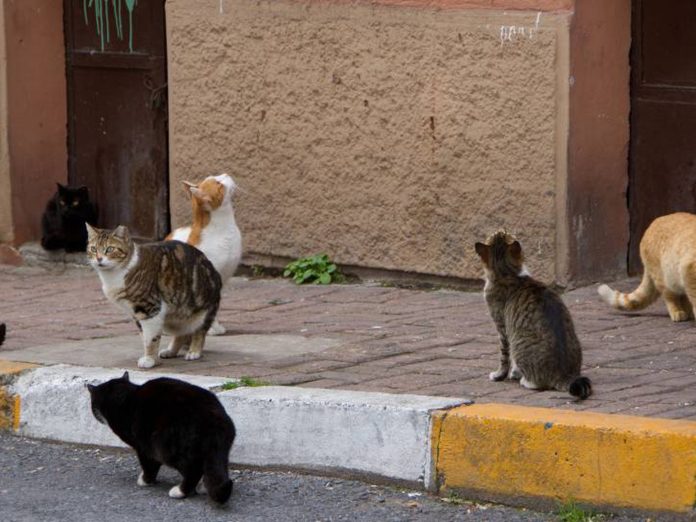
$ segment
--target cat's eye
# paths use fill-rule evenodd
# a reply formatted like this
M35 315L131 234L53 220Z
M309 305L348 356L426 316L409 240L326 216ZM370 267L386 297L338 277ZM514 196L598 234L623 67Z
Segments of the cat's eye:
M61 206L65 206L66 204L66 202L65 201L61 199L60 201L59 199L59 203Z
M78 200L75 200L72 202L72 206L75 207L79 205L79 201Z
M107 255L111 253L115 250L114 247L110 246L105 249L105 252Z
M96 253L97 249L95 246L91 246L90 248L90 252L95 253Z

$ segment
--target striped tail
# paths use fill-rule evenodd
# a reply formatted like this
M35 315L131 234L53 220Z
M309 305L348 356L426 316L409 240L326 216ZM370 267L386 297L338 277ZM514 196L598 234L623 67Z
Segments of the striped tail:
M633 311L642 309L653 303L659 296L651 277L644 271L641 283L637 289L632 292L627 294L611 289L608 285L604 284L598 287L598 293L604 302L617 309L625 311Z
M570 382L568 392L573 396L583 400L590 396L592 393L592 388L590 379L583 376L579 376Z

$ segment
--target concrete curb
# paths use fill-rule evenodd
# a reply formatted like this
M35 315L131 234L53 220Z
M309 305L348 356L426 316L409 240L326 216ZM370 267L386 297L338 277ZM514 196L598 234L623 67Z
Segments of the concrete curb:
M230 379L176 374L172 376L215 391L237 426L238 436L231 454L232 462L243 465L326 472L409 484L432 492L461 491L469 497L532 506L555 506L570 499L593 506L678 513L694 515L696 496L696 422L567 411L496 404L476 404L464 399L273 386L221 391L222 384ZM62 365L39 367L0 363L0 429L11 429L23 435L54 440L112 446L124 446L109 429L92 418L85 382L98 383L122 374L123 370ZM164 375L149 372L129 372L134 383Z
M601 507L609 506L634 510L667 511L693 514L696 501L696 422L525 407L500 404L479 404L435 414L432 445L435 457L438 488L459 490L486 500L529 503L533 500L564 502L568 499Z
M273 386L219 391L222 384L230 379L176 374L170 376L216 391L220 400L236 424L238 435L231 453L232 462L245 465L335 472L348 475L363 475L425 487L431 487L432 453L430 448L432 412L466 404L464 399L296 388ZM92 415L85 383L98 383L121 375L125 370L56 365L29 369L18 375L8 387L7 393L19 398L21 405L11 422L17 433L27 436L60 441L112 446L125 446L107 427L97 422ZM138 383L165 375L151 372L129 372L131 381Z

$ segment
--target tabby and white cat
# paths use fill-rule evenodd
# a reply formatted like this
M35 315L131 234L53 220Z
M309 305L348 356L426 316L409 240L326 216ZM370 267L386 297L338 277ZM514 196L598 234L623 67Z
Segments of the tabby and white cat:
M653 303L660 295L664 299L670 318L675 322L686 321L694 318L694 306L696 306L696 215L688 213L680 212L659 217L652 222L645 232L640 243L640 255L644 268L641 282L638 288L630 293L621 293L604 284L598 287L598 293L605 302L615 308L625 311L633 311L642 309Z
M166 238L185 242L194 246L205 254L221 275L223 286L235 272L240 262L242 254L242 240L240 231L236 223L232 201L232 196L238 187L227 173L216 176L209 176L197 185L184 181L184 187L191 200L193 221L191 226L177 228ZM225 329L217 320L213 323L209 335L219 335L225 333Z
M138 361L139 368L150 368L158 364L156 357L162 333L174 335L168 348L158 352L160 358L175 358L183 347L189 346L185 360L195 360L201 357L207 331L214 319L219 306L221 285L220 276L206 256L194 247L178 241L168 241L138 245L131 238L127 228L121 225L114 230L100 230L87 225L89 239L87 251L90 263L99 275L105 296L132 316L140 328L144 347L144 354Z
M209 391L177 379L157 378L140 385L130 382L127 371L123 376L98 385L86 384L90 393L92 411L97 420L108 425L117 436L136 451L142 469L137 482L141 487L154 484L162 464L170 466L180 472L184 480L170 489L169 496L173 498L184 498L196 491L207 492L211 499L219 503L227 502L234 487L228 473L229 453L235 437L235 426L216 396Z
M501 230L488 238L485 243L476 243L475 248L483 263L486 281L484 295L499 335L501 356L499 368L488 377L492 380L520 379L520 385L530 389L553 389L567 392L580 399L586 399L592 392L590 379L580 375L582 360L582 350L569 312L559 296L542 283L533 279L526 270L521 245L513 236Z

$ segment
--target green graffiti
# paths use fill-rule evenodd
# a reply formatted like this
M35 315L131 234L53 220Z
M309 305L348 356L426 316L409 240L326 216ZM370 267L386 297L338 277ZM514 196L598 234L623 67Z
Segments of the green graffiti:
M111 33L111 23L109 11L109 2L111 2L111 6L113 13L113 22L116 35L119 40L123 40L123 5L125 2L125 7L128 13L129 29L129 51L133 53L133 13L137 4L137 0L83 0L83 11L85 24L89 25L88 11L92 8L94 16L96 33L100 40L101 51L105 50L105 43L110 43Z

